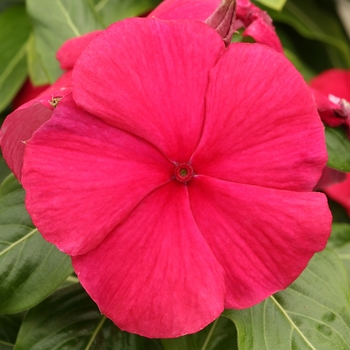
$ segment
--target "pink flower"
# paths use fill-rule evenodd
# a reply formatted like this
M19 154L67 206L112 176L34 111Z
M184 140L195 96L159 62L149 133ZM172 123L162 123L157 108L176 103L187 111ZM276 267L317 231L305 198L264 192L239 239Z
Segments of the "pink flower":
M326 71L325 71L316 77L310 82L319 112L320 116L324 123L332 127L337 127L342 125L346 127L349 137L350 119L350 71L339 69L331 69Z
M58 51L56 56L62 68L66 73L51 86L43 91L25 89L24 93L15 102L16 110L8 116L0 131L0 144L2 148L4 157L17 178L21 183L21 172L23 160L24 142L29 139L36 130L51 117L53 109L57 102L64 94L69 93L71 84L71 71L81 53L93 38L99 34L102 30L97 30L82 36L66 41ZM280 52L284 52L269 16L247 0L239 0L237 6L237 20L235 24L235 29L244 28L243 36L252 36L257 42L265 44ZM175 19L206 20L217 7L221 0L166 0L148 16L155 16L162 19Z
M272 20L267 13L251 3L249 0L237 0L236 5L236 19L234 29L236 30L244 28L242 35L245 36L251 36L257 42L269 46L279 52L283 53L283 48L272 24ZM184 19L205 21L214 11L222 1L220 0L164 0L148 17L156 16L155 17L168 20L179 19Z
M203 22L181 20L167 21L149 18L126 20L113 25L96 37L82 53L73 70L72 92L59 101L49 120L40 127L26 143L21 181L27 193L26 204L35 224L46 239L71 256L74 268L82 284L104 314L124 330L150 337L174 337L200 330L220 315L224 308L247 308L286 287L298 277L314 253L324 248L330 231L331 218L324 194L311 192L325 165L326 154L323 130L308 87L299 74L284 56L263 45L236 43L226 48L220 36Z

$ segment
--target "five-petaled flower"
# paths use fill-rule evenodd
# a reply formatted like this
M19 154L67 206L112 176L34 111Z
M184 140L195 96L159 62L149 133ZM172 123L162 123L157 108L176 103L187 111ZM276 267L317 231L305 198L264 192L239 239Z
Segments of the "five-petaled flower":
M48 121L42 125L26 143L21 180L26 191L26 206L41 234L72 257L73 266L83 286L105 314L122 329L150 337L174 337L198 331L219 316L224 308L246 308L285 288L298 277L314 253L324 248L330 231L331 218L324 194L311 192L327 161L323 129L308 87L299 74L284 56L263 45L236 43L225 47L221 37L205 23L185 20L166 21L148 18L126 20L113 25L96 37L83 52L73 69L72 93L62 97Z

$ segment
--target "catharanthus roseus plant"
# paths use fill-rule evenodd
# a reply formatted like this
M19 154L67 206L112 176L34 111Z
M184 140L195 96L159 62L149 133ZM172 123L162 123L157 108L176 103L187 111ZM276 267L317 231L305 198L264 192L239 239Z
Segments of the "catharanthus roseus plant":
M283 55L263 45L236 43L226 47L221 36L207 24L196 21L180 20L166 21L155 18L127 20L114 24L95 38L82 53L73 69L72 92L60 97L49 120L43 124L25 144L21 180L26 192L26 205L35 225L46 239L71 256L74 268L81 283L103 313L122 329L149 337L175 337L200 330L220 315L224 308L242 309L252 306L292 283L301 273L314 253L323 249L329 234L331 218L324 194L312 192L326 162L323 128L308 87L300 75Z
M8 1L0 7L0 109L13 100L4 113L0 136L2 154L13 173L0 186L0 346L15 350L64 348L78 350L127 348L131 350L163 349L242 350L347 348L350 342L349 268L350 217L347 212L349 200L350 142L348 138L350 46L333 5L295 0L162 0L109 0L62 0L48 3L44 0L24 0L19 10L5 8L16 2ZM21 28L21 20L9 21L9 31L3 21L20 12L27 32L17 43L8 44ZM341 205L330 201L333 218L331 237L331 215L326 198L336 199ZM29 68L20 76L20 71L10 71L19 64ZM29 74L30 82L13 98ZM343 68L319 74L334 65ZM17 87L4 94L13 80ZM5 166L0 157L0 177ZM37 84L48 84L37 91Z

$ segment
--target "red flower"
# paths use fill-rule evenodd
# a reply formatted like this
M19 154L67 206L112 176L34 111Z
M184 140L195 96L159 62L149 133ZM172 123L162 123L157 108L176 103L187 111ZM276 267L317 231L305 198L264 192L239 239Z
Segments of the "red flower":
M350 88L350 70L330 69L320 74L311 81L311 86L314 90L319 111L321 117L324 122L329 125L335 127L342 125L346 127L349 135L350 119ZM326 167L320 182L317 187L322 189L329 197L338 202L345 207L350 215L350 175Z
M326 71L325 71L316 77L310 82L319 112L321 118L324 123L332 127L337 127L342 125L346 127L349 137L350 119L350 71L339 69L331 69Z
M326 162L324 134L309 88L295 69L282 55L263 45L235 43L226 48L220 36L206 24L194 21L165 21L154 19L128 19L113 25L96 37L78 59L73 72L73 92L60 100L50 119L40 127L26 144L21 181L27 193L26 204L35 224L44 237L72 256L73 266L83 286L105 314L122 329L150 337L173 337L198 331L219 316L224 308L246 308L285 288L298 277L314 253L324 248L330 231L331 218L324 194L311 192Z

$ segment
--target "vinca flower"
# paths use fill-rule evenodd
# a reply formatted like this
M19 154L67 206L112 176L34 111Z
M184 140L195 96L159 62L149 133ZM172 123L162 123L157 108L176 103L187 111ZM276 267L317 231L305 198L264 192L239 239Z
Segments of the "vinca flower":
M82 53L73 69L72 92L59 101L48 121L42 125L26 143L21 181L27 193L26 205L35 225L46 239L71 256L74 268L81 283L103 313L122 329L149 337L174 337L200 330L220 315L224 308L246 308L256 304L277 291L285 288L299 276L314 253L323 249L330 231L331 219L324 194L311 192L326 162L323 128L308 87L299 74L284 56L263 45L238 43L225 46L221 37L205 23L185 20L169 21L148 18L126 20L113 25L96 37Z

